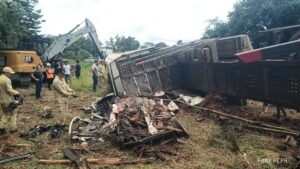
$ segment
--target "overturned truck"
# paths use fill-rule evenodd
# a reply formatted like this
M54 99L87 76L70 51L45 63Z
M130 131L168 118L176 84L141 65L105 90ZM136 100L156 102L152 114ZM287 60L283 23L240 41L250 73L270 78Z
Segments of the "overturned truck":
M107 58L109 74L114 92L118 95L144 96L148 96L158 91L164 90L164 91L178 88L182 88L205 93L226 95L234 100L247 99L252 99L276 105L299 110L300 106L300 98L298 85L300 81L300 58L299 54L300 50L300 40L293 41L253 50L247 34L219 39L207 39L194 41L180 46L167 47L163 48L150 48L112 55Z

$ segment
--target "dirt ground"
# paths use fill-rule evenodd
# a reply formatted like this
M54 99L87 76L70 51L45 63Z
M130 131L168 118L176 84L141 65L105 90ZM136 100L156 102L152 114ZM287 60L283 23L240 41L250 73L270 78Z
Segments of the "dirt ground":
M157 160L150 164L126 165L89 165L93 168L177 168L222 169L227 168L232 169L255 168L286 168L292 164L294 160L292 156L300 149L298 148L287 147L287 150L281 150L280 147L285 138L277 135L266 133L261 133L242 129L242 132L238 133L234 136L234 141L237 145L240 151L235 151L232 142L232 136L227 129L228 126L220 123L219 119L212 119L200 114L197 110L189 109L185 109L177 112L177 117L190 134L190 138L163 148L178 152L176 156L166 155L167 161L161 161ZM0 157L12 156L31 152L33 156L29 159L4 164L0 164L0 169L36 169L40 168L49 169L53 169L74 168L74 166L66 165L60 165L38 164L38 159L64 159L62 149L67 146L75 147L79 147L78 143L71 141L66 134L60 139L54 139L50 138L47 132L31 140L27 140L19 137L20 133L28 131L31 128L41 124L68 124L74 116L88 117L81 109L81 108L89 105L96 100L98 96L92 93L79 93L80 97L71 100L69 108L70 113L66 115L60 114L54 104L55 99L52 92L45 88L43 89L42 94L43 100L35 100L33 87L28 90L20 90L27 95L25 103L19 108L18 121L19 132L9 135L4 135L0 136ZM277 124L272 115L275 110L272 106L267 113L261 114L262 110L262 104L257 102L250 102L248 106L242 109L236 106L220 107L213 107L228 113L238 114L253 119L261 119L264 121L281 126L288 125L292 128L297 129L299 116L293 111L288 111L289 119L283 124ZM108 141L103 143L93 143L88 146L90 152L85 155L87 157L118 157L137 158L136 154L132 151L128 150L121 150L112 145ZM41 117L42 109L46 106L52 107L54 110L52 119L45 119ZM199 123L199 117L205 119ZM105 93L103 90L98 93Z

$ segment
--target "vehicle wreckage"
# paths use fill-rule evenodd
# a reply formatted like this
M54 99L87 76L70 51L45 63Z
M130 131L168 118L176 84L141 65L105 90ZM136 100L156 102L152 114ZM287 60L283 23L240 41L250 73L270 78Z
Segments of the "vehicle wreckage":
M243 99L251 99L298 110L300 105L300 98L298 85L300 77L299 60L299 40L253 50L249 39L247 34L218 39L207 39L195 41L178 46L159 48L155 47L111 55L106 58L110 81L114 92L97 101L83 110L90 114L90 118L85 119L74 117L69 126L69 135L72 140L83 142L85 146L89 141L103 141L108 140L123 149L135 149L141 155L149 150L145 149L146 145L160 144L167 140L176 140L181 137L189 138L188 133L175 116L176 112L180 109L177 103L182 103L207 113L211 113L243 122L247 128L258 129L276 133L287 134L298 137L300 133L290 129L266 124L198 106L205 99L201 97L192 97L181 95L173 96L171 91L175 89L186 89L194 91L203 96L208 94L219 95L224 95L228 102L241 105Z
M181 94L175 95L171 91L175 89L187 89L203 96L208 95L223 95L229 103L242 105L244 99L250 99L298 110L300 106L300 98L298 85L300 78L300 70L298 65L300 60L299 51L300 40L280 44L253 50L247 35L236 36L218 39L205 39L195 41L178 46L168 47L156 47L110 55L106 59L110 82L114 92L98 100L91 105L83 109L88 114L89 118L74 117L70 122L68 133L70 139L76 142L80 142L83 149L87 149L87 144L94 142L100 142L109 141L122 149L132 149L141 156L151 152L157 159L166 160L159 152L165 151L171 154L177 154L168 150L155 150L150 147L174 141L180 141L180 138L189 138L188 132L175 116L180 109L180 104L187 105L207 114L215 114L223 118L228 118L242 122L245 128L265 131L299 137L300 132L292 129L265 124L233 115L203 107L198 105L205 101L204 97L197 96L193 97ZM81 160L72 149L65 149L65 154L70 160L58 162L67 163L75 162L79 168L82 163L92 162L96 163L100 160L93 159ZM54 163L53 161L41 160L40 163ZM116 165L122 160L117 158Z
M226 95L231 101L240 104L242 99L251 99L284 107L298 110L300 107L299 83L300 77L300 69L299 64L300 58L299 51L300 40L297 40L253 50L249 39L247 35L236 36L217 39L207 39L195 41L179 46L160 48L151 48L111 55L106 59L108 63L108 70L113 89L116 95L147 96L152 95L158 91L166 91L179 88L197 91L201 93Z
M141 145L149 144L151 145L168 139L184 137L188 138L189 134L179 121L176 119L175 114L180 108L173 102L168 103L168 105L165 105L164 101L158 98L154 99L150 99L146 97L129 97L121 98L117 97L113 94L109 94L84 110L88 113L90 113L91 117L87 119L82 119L79 117L74 117L69 126L69 135L74 140L79 140L84 142L88 140L96 140L100 141L109 140L113 141L117 145L122 148L132 148ZM74 130L74 122L79 120L82 122L78 125L77 123L77 130Z

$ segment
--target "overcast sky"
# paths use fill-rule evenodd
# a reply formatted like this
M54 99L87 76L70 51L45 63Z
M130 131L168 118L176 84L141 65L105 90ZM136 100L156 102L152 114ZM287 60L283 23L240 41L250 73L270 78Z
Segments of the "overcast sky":
M57 35L66 33L86 18L89 18L95 26L100 41L105 42L109 37L117 35L132 36L141 42L165 42L170 45L174 44L178 40L183 40L184 42L201 38L207 24L207 20L216 17L222 19L226 19L228 12L232 10L235 0L39 0L38 8L42 10L43 18L47 21L42 24L42 33L45 34Z

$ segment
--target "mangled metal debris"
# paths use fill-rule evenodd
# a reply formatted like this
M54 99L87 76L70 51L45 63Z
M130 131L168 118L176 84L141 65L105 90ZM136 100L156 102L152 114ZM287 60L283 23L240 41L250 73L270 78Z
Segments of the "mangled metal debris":
M23 133L20 134L20 137L27 138L34 138L48 131L50 131L50 137L53 138L58 138L62 137L67 130L66 129L67 126L66 125L56 124L54 125L38 125L32 128L27 132Z
M130 97L120 98L110 94L93 104L96 109L90 112L90 118L88 119L75 118L71 121L69 133L73 140L87 141L88 140L99 140L97 141L109 140L122 148L131 148L139 145L152 144L158 143L166 139L182 137L189 137L188 133L176 118L174 113L180 108L173 102L169 102L166 106L162 100L152 99L144 97ZM74 123L78 119L81 121L77 125L77 130Z

